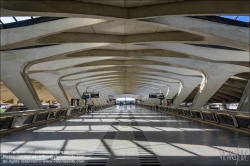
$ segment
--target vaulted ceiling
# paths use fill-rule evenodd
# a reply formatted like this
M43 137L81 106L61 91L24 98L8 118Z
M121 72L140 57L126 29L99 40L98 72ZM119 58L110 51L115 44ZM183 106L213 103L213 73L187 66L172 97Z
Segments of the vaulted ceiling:
M216 74L226 75L223 82L218 83L218 88L213 89L214 93L208 98L208 102L239 102L249 77L249 40L247 36L249 29L246 23L219 17L217 16L230 14L245 15L249 14L249 1L244 0L240 2L231 0L227 2L223 1L183 0L112 0L108 1L96 0L75 0L53 1L25 0L15 1L1 0L1 16L41 16L33 19L3 25L1 32L1 52L4 65L12 59L19 58L29 66L28 74L41 101L58 100L52 87L52 82L59 82L66 94L66 98L79 98L84 91L100 91L106 98L110 95L115 96L125 94L146 99L149 93L167 92L169 99L178 97L182 87L189 87L183 101L189 102L193 101L205 79L209 82L209 78L220 78ZM12 93L1 83L1 101L5 102L16 98L14 90L5 80L7 76L1 79L13 92ZM72 87L77 91L73 92Z

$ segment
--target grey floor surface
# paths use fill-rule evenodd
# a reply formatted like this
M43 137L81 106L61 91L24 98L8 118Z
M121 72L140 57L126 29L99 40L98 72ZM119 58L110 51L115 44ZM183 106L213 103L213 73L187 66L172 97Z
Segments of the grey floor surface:
M137 166L156 165L249 165L249 135L235 131L229 130L211 125L167 114L163 114L140 107L130 106L115 106L100 111L65 120L49 123L23 130L17 131L1 136L1 159L2 165L80 165L84 166L95 165L110 165Z

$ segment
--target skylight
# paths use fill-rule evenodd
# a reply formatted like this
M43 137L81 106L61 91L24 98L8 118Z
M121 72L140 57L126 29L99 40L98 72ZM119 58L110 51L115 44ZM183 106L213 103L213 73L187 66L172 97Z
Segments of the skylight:
M0 17L1 19L0 23L3 24L5 24L17 22L21 21L28 20L39 17L40 16L14 16L12 17Z
M1 22L4 24L15 22L16 22L13 17L1 17Z
M238 16L219 16L221 17L231 19L235 20L237 17Z
M250 22L250 17L248 16L238 16L237 20L240 21L246 22Z
M244 22L250 22L250 16L244 16L230 15L221 15L220 17L226 18L239 21Z
M21 21L25 20L32 19L30 16L28 17L15 17L17 21Z

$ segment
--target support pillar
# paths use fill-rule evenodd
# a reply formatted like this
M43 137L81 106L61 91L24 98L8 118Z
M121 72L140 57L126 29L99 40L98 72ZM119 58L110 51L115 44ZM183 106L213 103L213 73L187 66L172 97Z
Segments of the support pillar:
M74 85L68 86L63 84L63 88L69 93L72 98L76 99L80 99L79 102L80 107L82 105L84 105L84 102L82 98L82 94L79 94L77 90L76 91L76 86Z
M195 78L191 79L191 78L189 79L184 82L183 83L179 93L177 95L175 99L174 100L173 105L175 106L179 106L197 86L198 84L202 83L202 78ZM204 77L203 79L205 79Z
M66 94L61 86L58 84L59 78L58 78L53 75L49 73L45 73L41 72L42 73L38 73L30 74L30 77L38 81L43 84L46 88L53 96L61 105L63 107L69 107L70 105L70 103L68 99Z
M8 87L10 91L12 91L19 100L29 109L35 109L39 108L42 109L42 106L40 100L35 91L36 90L30 89L27 85L22 76L20 75L21 76L15 75L17 76L10 77L6 77L1 79L2 82ZM17 104L16 102L15 104Z
M250 97L249 99L250 89L250 80L248 80L248 82L246 86L243 94L240 101L238 106L237 111L248 112L250 112L249 105L250 107L249 103Z
M195 97L193 102L192 107L196 107L199 108L203 106L218 90L228 79L229 78L233 75L235 75L228 72L230 74L224 74L227 72L221 73L218 71L216 75L214 74L210 74L208 80L202 84L201 85L198 92L197 93Z

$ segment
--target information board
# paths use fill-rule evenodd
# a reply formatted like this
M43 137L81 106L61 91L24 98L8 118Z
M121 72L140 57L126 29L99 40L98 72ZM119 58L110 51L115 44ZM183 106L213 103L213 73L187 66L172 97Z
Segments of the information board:
M99 93L91 93L91 98L99 98Z
M149 94L149 98L157 98L157 97L155 93L153 94Z
M86 92L84 92L82 96L82 99L89 99L90 97L88 93Z

